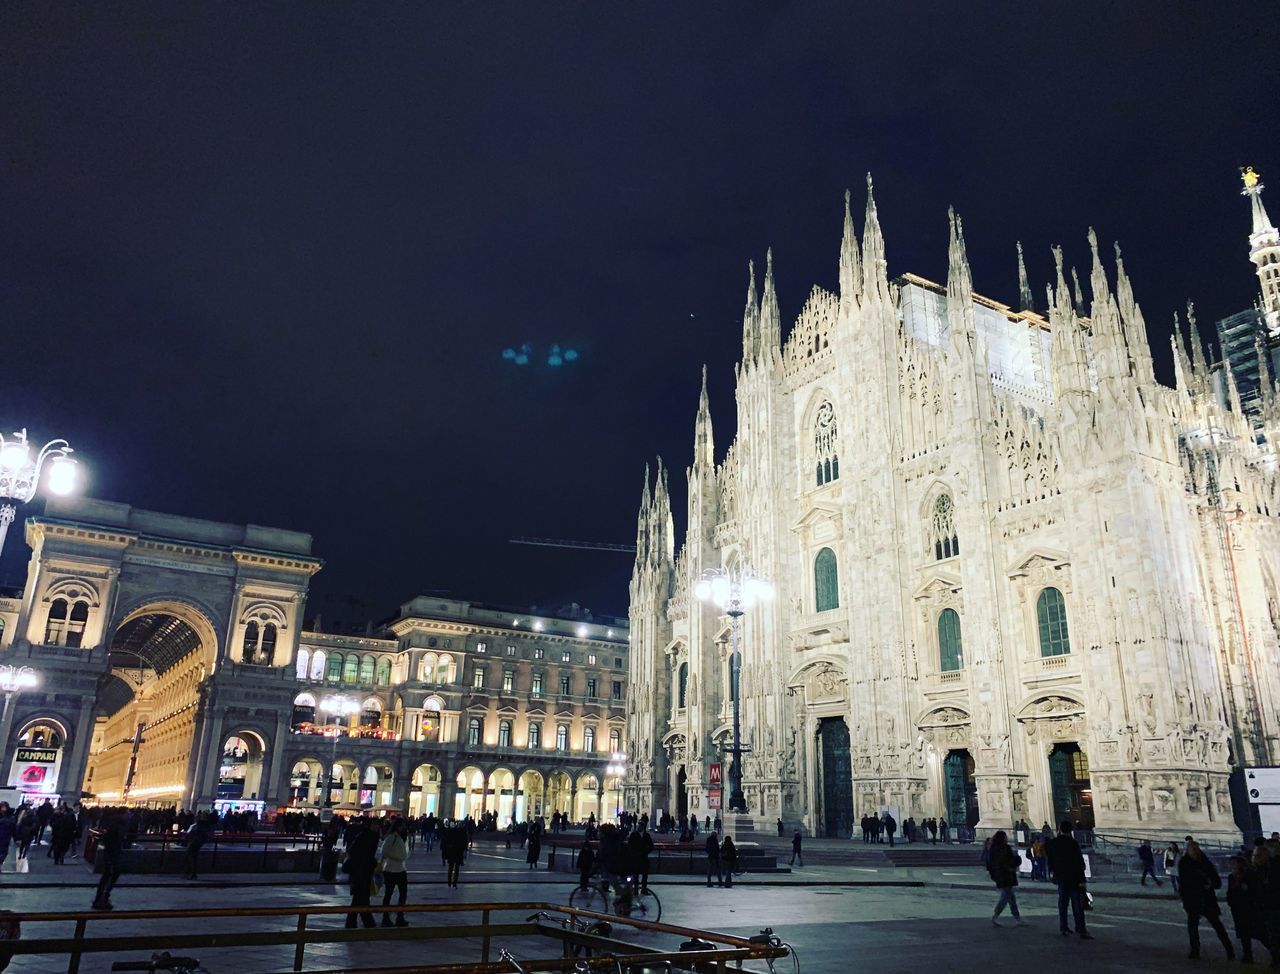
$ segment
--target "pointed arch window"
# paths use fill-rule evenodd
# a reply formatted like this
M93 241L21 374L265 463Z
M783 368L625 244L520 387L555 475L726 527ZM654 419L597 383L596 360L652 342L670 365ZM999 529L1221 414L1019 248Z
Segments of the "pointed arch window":
M930 523L930 544L936 560L942 560L959 555L959 544L955 524L954 502L948 493L938 495L934 503Z
M687 705L687 693L689 669L688 662L680 663L678 670L678 709L684 709Z
M838 429L833 404L829 401L825 401L819 406L814 423L814 433L816 486L821 486L839 478L839 450Z
M818 613L838 608L839 604L837 560L831 548L822 548L815 559L815 608Z
M955 609L945 608L938 617L938 641L941 673L960 671L964 666L960 619Z
M1042 590L1037 600L1037 617L1041 657L1048 657L1069 654L1071 651L1064 597L1060 590L1054 587L1049 587Z

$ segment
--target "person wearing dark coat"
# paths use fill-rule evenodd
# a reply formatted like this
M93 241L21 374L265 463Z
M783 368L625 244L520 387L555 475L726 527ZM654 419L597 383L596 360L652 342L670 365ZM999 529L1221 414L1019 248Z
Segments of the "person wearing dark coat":
M357 925L357 915L367 929L377 926L373 913L369 909L373 878L377 863L378 836L365 818L355 819L345 838L346 854L345 868L348 873L352 897L350 906L366 908L358 914L354 911L347 914L345 927L353 930Z
M531 869L536 869L540 854L540 835L535 831L527 837L526 861Z
M1058 835L1048 842L1046 849L1046 860L1058 889L1058 905L1060 932L1065 936L1071 933L1067 918L1067 909L1069 903L1080 939L1092 939L1086 928L1084 913L1085 883L1085 868L1083 854L1079 845L1072 835L1072 824L1068 821L1062 821Z
M1232 917L1235 934L1241 945L1243 963L1253 963L1252 940L1257 939L1270 948L1267 938L1262 906L1260 876L1244 856L1234 856L1230 858L1231 870L1226 897Z
M726 836L721 846L721 856L724 866L724 884L726 888L732 888L733 882L733 874L739 865L739 854L731 836Z
M792 848L791 865L795 865L798 858L799 864L803 868L802 843L802 835L800 830L796 829L792 838Z
M709 833L705 842L705 848L707 859L707 886L712 887L712 875L715 875L719 884L724 886L724 878L721 860L721 849L716 830L712 829Z
M1221 879L1215 867L1193 839L1186 843L1184 854L1178 865L1179 881L1179 892L1187 918L1187 926L1189 941L1189 958L1200 958L1199 920L1202 916L1206 919L1217 935L1229 960L1234 959L1234 948L1221 920L1220 910L1215 891L1221 887Z
M112 910L113 906L110 899L110 893L120 875L125 832L121 816L117 814L112 814L103 822L103 830L98 840L95 865L101 864L101 875L92 906L94 910Z
M61 806L55 813L51 821L51 854L55 865L65 865L65 858L74 840L76 825L75 815L65 806Z
M596 856L589 840L585 840L579 853L577 863L579 874L579 888L586 890L596 863Z
M999 892L998 900L993 912L991 920L993 926L1000 926L998 919L1007 904L1017 925L1023 925L1014 889L1018 884L1018 870L1022 858L1008 845L1007 833L1003 830L999 830L994 835L987 850L986 867Z
M457 889L461 864L464 860L468 841L466 832L462 826L454 825L446 832L441 840L442 855L447 866L447 885Z

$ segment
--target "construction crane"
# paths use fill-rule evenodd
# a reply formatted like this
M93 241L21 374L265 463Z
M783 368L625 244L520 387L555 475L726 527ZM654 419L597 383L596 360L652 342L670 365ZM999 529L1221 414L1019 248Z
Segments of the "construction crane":
M634 545L604 543L600 542L587 542L559 539L531 537L518 537L510 539L508 543L533 546L612 552L634 554L636 550Z

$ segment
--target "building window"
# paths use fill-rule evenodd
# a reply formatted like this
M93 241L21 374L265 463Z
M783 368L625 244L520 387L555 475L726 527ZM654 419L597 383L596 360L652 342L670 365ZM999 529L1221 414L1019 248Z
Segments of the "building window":
M539 660L544 659L545 655L545 651L543 647L535 647L534 652L534 659Z
M477 643L475 649L476 653L487 653L487 643L482 641Z
M69 607L66 599L56 599L51 604L47 621L45 639L45 645L61 645L65 632Z
M838 431L833 405L828 401L824 401L819 407L815 419L814 434L815 452L816 486L822 486L839 478L838 439Z
M365 685L369 685L374 682L376 662L373 656L365 656L361 661L359 669L359 682Z
M588 665L597 665L597 654L589 654L587 658Z
M482 723L480 718L473 717L468 720L468 735L467 742L469 747L477 747L481 744Z
M382 657L378 662L376 674L376 682L380 685L389 685L391 681L391 661L389 657Z
M299 650L297 655L295 669L297 679L302 680L307 679L310 668L310 651L304 648Z
M508 670L503 670L502 689L506 692L510 692L513 690L514 680L514 671Z
M560 676L560 693L563 695L570 695L570 676Z
M89 607L87 601L77 601L72 605L67 629L66 646L74 648L82 647L85 630L87 625Z
M313 655L310 672L310 680L317 681L323 680L325 675L326 659L324 651L320 650L316 650Z
M509 657L513 657L517 656L517 647L513 644L508 644L506 647L506 655Z
M610 750L613 753L617 753L621 751L621 736L620 731L615 729L610 732L609 740Z
M243 640L242 659L243 663L253 663L260 638L260 631L257 622L251 621L246 625Z
M341 653L333 653L328 660L326 675L327 680L333 682L337 682L341 680L344 667L344 659Z
M587 680L587 696L591 698L596 697L597 681L594 677Z
M815 560L815 579L816 611L821 612L836 609L839 605L837 563L835 553L829 548L823 548L818 554Z
M584 728L584 738L583 749L588 753L596 751L596 734L595 729L591 727Z
M953 609L945 608L938 617L938 638L941 672L951 672L961 670L964 665L959 614Z
M569 651L563 651L561 655L561 659L562 663L571 663L571 655Z
M277 628L275 624L267 623L263 628L260 649L261 661L263 665L272 665L274 661L274 655L277 638Z
M511 747L512 733L512 723L508 720L501 720L499 724L498 747L507 748Z
M678 671L678 690L677 692L678 708L683 709L687 706L687 693L689 669L689 664L686 662L680 664Z
M355 654L351 654L345 657L343 664L342 678L344 683L349 684L355 684L358 678L360 665L359 659Z
M612 700L622 700L622 681L612 681Z
M613 665L615 669L623 669L623 659L619 657L615 657Z
M954 504L950 495L945 493L938 496L934 504L930 529L930 539L936 561L959 555L958 537L954 522Z
M1060 590L1052 586L1041 591L1037 601L1037 614L1041 657L1049 657L1067 654L1071 651L1064 598Z
M473 688L480 689L484 688L485 684L485 668L482 666L476 666L473 672Z
M532 677L532 694L539 697L542 693L542 685L543 677L541 673L535 673Z
M452 683L456 678L456 671L454 662L450 654L441 654L436 663L436 682L440 684Z
M556 750L563 751L568 749L568 739L569 729L567 725L562 724L558 724L556 732Z
M536 749L541 747L541 723L531 722L528 726L528 740L527 745L529 749Z

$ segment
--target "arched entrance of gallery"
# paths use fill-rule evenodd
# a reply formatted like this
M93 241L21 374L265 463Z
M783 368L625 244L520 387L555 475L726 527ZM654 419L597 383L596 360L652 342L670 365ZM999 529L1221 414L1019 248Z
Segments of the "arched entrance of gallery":
M503 829L512 821L515 811L515 779L513 773L505 768L500 768L490 773L488 780L486 804L486 809L496 815L498 828Z
M37 717L29 719L18 728L13 756L5 781L22 795L24 800L34 803L42 802L46 797L55 801L59 792L59 783L67 741L66 729L60 721L47 717Z
M600 821L599 780L595 774L587 772L581 774L578 779L577 786L576 808L572 816L574 822L585 822L593 818L598 824Z
M457 819L468 817L478 818L484 809L485 789L485 774L479 767L469 766L458 773L456 780L456 789L453 817Z
M224 740L220 753L221 757L216 795L216 799L234 801L259 799L261 794L263 765L265 750L264 741L255 733L246 731L230 736Z
M360 768L353 760L343 758L334 763L331 768L331 776L327 787L328 797L326 804L344 811L354 811L360 809L359 798L361 777Z
M818 778L817 794L820 807L817 819L826 837L850 838L852 834L854 817L852 771L849 727L842 716L828 716L819 719L817 728Z
M393 804L394 790L394 772L390 765L383 761L376 761L365 767L360 792L359 802L362 808L383 812L396 811L403 813L403 809L398 808Z
M943 762L943 778L947 821L950 828L961 826L975 827L980 818L980 814L975 776L975 762L968 749L956 749L948 752Z
M544 780L542 774L535 770L527 770L520 776L516 807L516 822L522 822L537 818L543 815Z
M1087 829L1094 828L1094 816L1092 794L1087 756L1077 742L1055 743L1048 757L1049 771L1055 824L1068 820Z
M556 812L567 814L571 811L570 802L572 791L572 783L568 773L560 771L551 774L548 779L546 815Z
M320 807L321 793L326 783L323 763L317 758L305 758L295 762L290 771L290 790L289 801L291 806L299 809Z
M440 801L441 773L436 766L429 764L421 764L412 772L408 803L409 807L408 813L412 818L430 815L440 816Z

